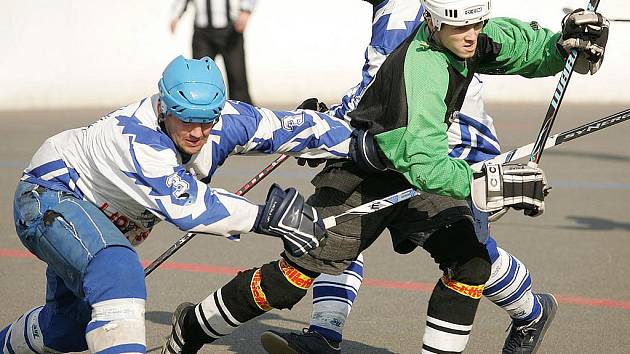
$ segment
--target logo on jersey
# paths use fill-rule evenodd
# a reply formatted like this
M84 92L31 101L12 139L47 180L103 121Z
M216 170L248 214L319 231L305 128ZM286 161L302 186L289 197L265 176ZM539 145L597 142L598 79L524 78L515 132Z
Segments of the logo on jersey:
M292 115L282 118L282 128L287 131L292 131L297 127L301 126L304 122L304 118L303 113Z
M189 197L188 191L190 186L188 182L184 180L177 174L173 174L168 176L166 180L166 185L172 189L171 193L176 199L181 199Z

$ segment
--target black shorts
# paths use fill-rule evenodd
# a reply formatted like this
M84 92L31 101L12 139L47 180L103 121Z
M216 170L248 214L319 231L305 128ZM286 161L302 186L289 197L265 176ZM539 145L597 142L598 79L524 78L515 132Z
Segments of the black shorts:
M333 274L340 274L360 253L371 245L387 228L390 232L394 250L400 253L407 253L424 243L435 231L459 221L466 220L472 224L472 213L466 201L424 192L420 192L418 196L373 213L349 221L329 229L328 234L319 247L300 257L284 256L297 265L313 272ZM316 188L314 194L306 201L317 209L322 218L338 214L365 203L391 195L412 187L403 176L393 172L365 175L348 168L348 164L327 166L313 181Z

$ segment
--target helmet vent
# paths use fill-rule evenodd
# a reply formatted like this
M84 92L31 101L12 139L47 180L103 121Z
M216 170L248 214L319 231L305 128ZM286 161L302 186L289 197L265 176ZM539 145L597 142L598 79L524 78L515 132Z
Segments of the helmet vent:
M445 15L446 17L457 18L458 16L458 10L456 9L445 9Z

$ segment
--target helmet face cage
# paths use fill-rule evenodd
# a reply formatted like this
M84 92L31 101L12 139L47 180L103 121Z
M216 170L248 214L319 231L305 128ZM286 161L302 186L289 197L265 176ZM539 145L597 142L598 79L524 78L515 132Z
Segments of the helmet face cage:
M485 21L490 17L491 0L421 0L422 4L431 17L435 30L440 30L443 23L455 26L464 26Z
M221 73L215 63L208 56L201 59L186 59L182 56L178 56L166 67L158 84L161 110L164 116L171 114L183 122L202 123L212 123L217 121L225 103L225 87Z

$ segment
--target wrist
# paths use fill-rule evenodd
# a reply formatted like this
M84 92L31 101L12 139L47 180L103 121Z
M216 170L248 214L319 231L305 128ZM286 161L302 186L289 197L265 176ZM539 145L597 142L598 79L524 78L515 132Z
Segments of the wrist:
M256 217L251 230L249 230L257 233L259 233L260 228L259 225L262 218L264 209L264 205L258 205L258 208Z

